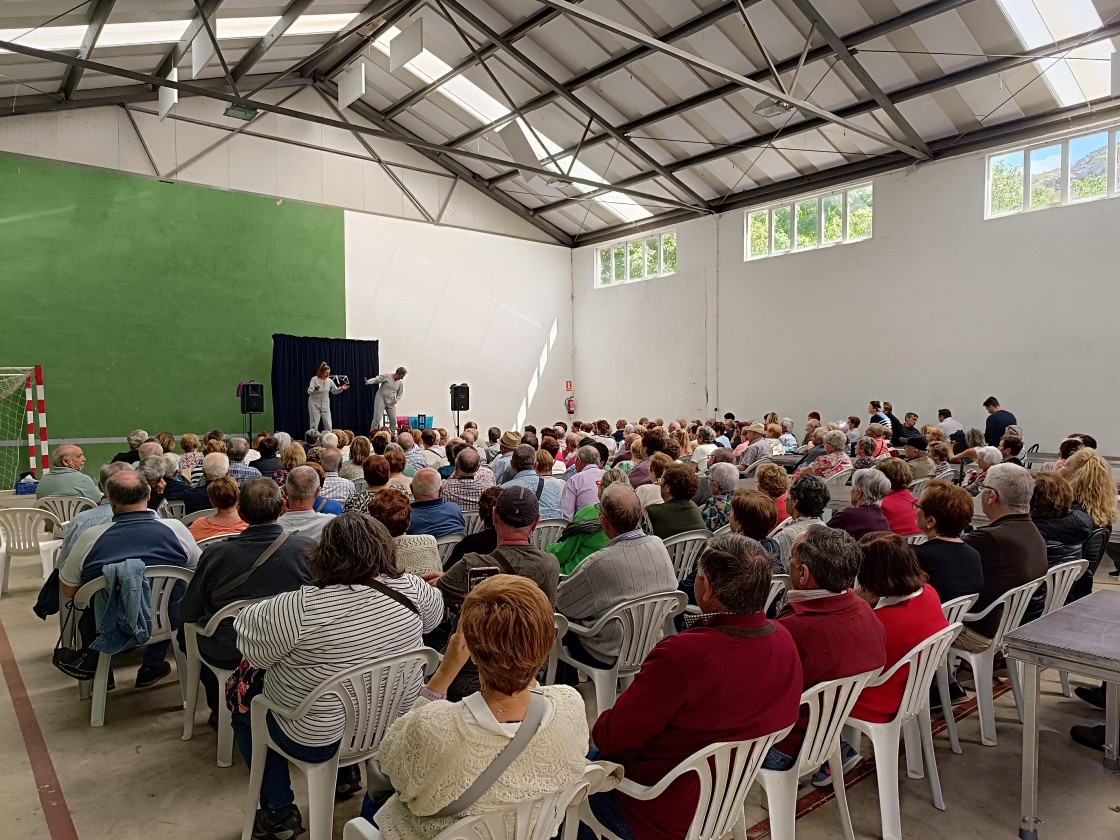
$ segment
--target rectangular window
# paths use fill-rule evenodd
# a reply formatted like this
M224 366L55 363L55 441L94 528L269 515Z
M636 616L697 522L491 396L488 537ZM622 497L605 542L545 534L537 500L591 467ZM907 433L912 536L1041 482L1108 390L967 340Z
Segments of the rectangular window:
M636 238L596 249L596 288L672 275L676 272L677 260L675 230L657 234L645 234Z
M873 184L863 184L846 189L800 199L793 203L749 211L745 217L745 259L749 260L863 240L871 238L873 230Z
M1090 201L1117 196L1120 179L1120 161L1116 152L1120 144L1120 131L1110 128L1042 142L1018 149L998 152L987 158L986 217L990 218Z

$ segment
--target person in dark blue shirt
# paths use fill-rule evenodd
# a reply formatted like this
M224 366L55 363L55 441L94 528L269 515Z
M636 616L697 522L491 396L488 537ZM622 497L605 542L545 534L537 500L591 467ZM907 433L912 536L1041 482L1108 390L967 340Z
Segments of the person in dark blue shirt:
M985 440L988 445L998 447L1001 439L1009 426L1017 424L1016 417L1010 412L1001 408L999 401L995 396L989 396L982 404L989 414L985 429Z

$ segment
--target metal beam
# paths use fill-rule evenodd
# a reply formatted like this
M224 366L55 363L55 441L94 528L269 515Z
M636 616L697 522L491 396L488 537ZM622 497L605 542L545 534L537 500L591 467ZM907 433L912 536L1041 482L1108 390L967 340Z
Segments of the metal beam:
M695 66L715 75L737 83L760 94L785 103L799 110L825 119L853 132L873 139L889 147L906 153L920 160L925 158L924 153L906 144L850 121L814 104L766 86L711 61L680 49L629 27L624 26L607 17L572 4L566 0L539 0L553 7L560 9L570 16L598 26L617 35L645 44L660 52Z
M240 81L261 59L277 40L285 34L315 0L292 0L285 9L280 18L260 40L240 59L231 72L234 81Z
M791 0L810 23L814 24L830 47L840 60L902 133L910 144L923 153L927 160L931 157L930 148L870 74L848 48L840 37L813 5L812 0Z
M620 132L607 120L569 91L558 81L523 54L510 42L471 12L458 0L440 0L455 11L478 31L482 33L501 49L526 71L537 77L567 103L578 110L586 117L600 123L616 141L659 173L678 193L705 210L708 203L697 193L674 176L659 162L632 140Z
M1120 21L1097 30L1090 35L1076 36L1017 55L994 59L924 82L891 92L891 100L897 104L962 85L972 81L1015 69L1077 48L1120 36ZM674 172L706 164L745 150L771 144L781 136L788 139L809 131L816 130L828 125L828 121L821 119L809 119L783 129L748 138L738 143L730 144L669 164L669 169ZM838 114L847 120L876 110L878 104L871 99L839 110ZM657 177L656 173L647 171L618 182L616 186L631 187ZM561 208L575 202L563 200L535 209L539 213ZM495 185L508 177L508 172L490 182ZM931 151L936 149L936 144L931 144Z
M153 155L131 111L127 105L119 105L124 111L150 164L154 174L158 179L160 176L160 171Z
M399 3L376 2L371 4L363 11L363 15L368 13L380 5L381 11L375 16L387 15L386 20L367 36L359 36L357 42L340 55L322 75L329 79L333 79L340 73L364 50L370 42L377 39L386 29L411 12L421 4L421 0L408 0L395 9L391 9ZM310 68L309 76L313 73L314 69Z
M657 51L641 44L565 82L565 86L573 92ZM661 35L662 40L671 43L702 31L736 12L737 8L735 0L728 0L722 4ZM510 120L506 117L472 130L450 141L449 145L459 145L471 142L487 133L504 125ZM422 92L425 96L451 76L446 76L387 109L386 114L394 115L416 101ZM547 91L523 104L521 109L527 113L549 104L559 98L555 92ZM744 0L749 7L762 0ZM601 142L610 139L609 135L603 134ZM467 70L470 65L465 62L460 67Z
M975 0L932 0L922 6L885 21L867 27L844 37L844 44L851 48L968 4ZM618 128L625 133L630 133L738 92L743 87L734 83L727 83L633 120ZM806 64L833 56L831 47L823 46L808 51L805 60ZM779 73L795 71L801 59L799 55L790 57L776 64ZM590 137L584 144L585 148L605 142L611 138L604 133ZM517 176L516 170L511 170L491 180L496 185ZM459 145L474 139L474 131L450 141L448 145ZM768 68L747 75L755 81L762 81L770 76ZM539 97L522 107L527 112L538 106ZM558 157L572 153L570 148L558 153ZM577 79L568 82L569 88L575 87Z
M90 57L105 24L117 0L95 0L91 9L87 28L77 55L82 58ZM65 100L70 100L79 85L84 71L79 68L71 67L67 71L59 90Z
M571 247L575 238L547 220L531 215L526 207L501 190L487 185L484 179L457 160L444 154L422 149L416 149L423 155L451 173L458 175L460 180L488 197L544 232L557 242ZM407 130L396 126L387 118L363 100L359 100L350 105L348 109L375 125L384 126L392 126L408 136ZM337 87L333 82L326 80L315 83L327 96L337 96Z
M172 47L154 71L154 75L162 78L167 76L173 68L177 67L195 39L204 29L204 17L208 19L214 15L224 0L205 0L201 5L203 14L194 17L177 44Z

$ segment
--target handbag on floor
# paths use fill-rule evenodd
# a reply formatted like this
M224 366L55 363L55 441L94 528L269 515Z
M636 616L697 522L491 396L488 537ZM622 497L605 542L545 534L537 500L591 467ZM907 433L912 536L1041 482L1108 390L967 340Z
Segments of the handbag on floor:
M80 681L86 681L93 680L96 673L99 656L98 652L91 649L87 646L77 649L66 647L63 643L68 627L77 622L77 615L85 610L77 610L72 599L67 604L67 612L52 657L52 664L64 674Z

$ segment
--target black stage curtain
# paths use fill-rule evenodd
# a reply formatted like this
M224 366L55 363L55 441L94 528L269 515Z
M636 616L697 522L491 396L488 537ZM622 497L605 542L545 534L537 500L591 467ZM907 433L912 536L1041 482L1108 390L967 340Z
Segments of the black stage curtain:
M275 429L285 431L300 441L310 424L307 402L306 386L321 362L326 361L331 366L331 375L347 375L350 380L350 390L330 397L333 426L364 434L369 428L373 411L374 389L364 384L364 378L379 374L378 342L274 334L271 382Z

